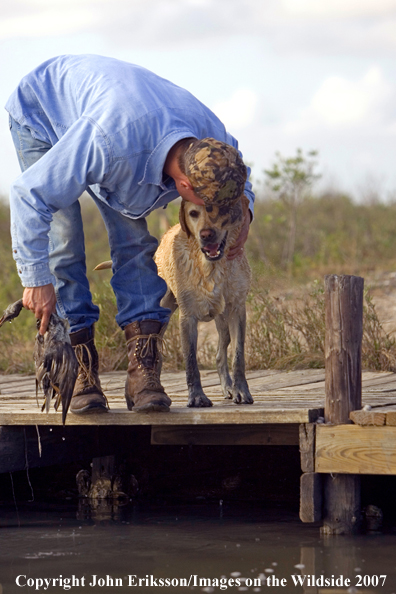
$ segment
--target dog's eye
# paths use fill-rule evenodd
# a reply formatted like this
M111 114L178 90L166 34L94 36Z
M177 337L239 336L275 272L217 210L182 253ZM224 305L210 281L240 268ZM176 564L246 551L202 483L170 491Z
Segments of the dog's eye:
M199 211L194 210L190 211L189 215L193 218L198 218L200 213L198 212Z

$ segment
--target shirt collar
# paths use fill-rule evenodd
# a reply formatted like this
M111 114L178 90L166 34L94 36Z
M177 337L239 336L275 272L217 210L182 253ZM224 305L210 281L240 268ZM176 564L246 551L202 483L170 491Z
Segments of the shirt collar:
M184 138L195 137L195 134L189 130L185 129L181 129L173 131L163 138L150 154L147 160L143 176L138 185L153 184L163 187L163 170L168 153L175 143Z

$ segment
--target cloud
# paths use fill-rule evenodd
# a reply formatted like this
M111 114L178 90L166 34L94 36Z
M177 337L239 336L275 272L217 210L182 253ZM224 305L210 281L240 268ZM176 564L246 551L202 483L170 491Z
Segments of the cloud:
M221 39L234 38L237 45L239 36L254 37L272 45L276 49L294 56L296 52L323 53L340 53L344 50L355 53L392 52L396 53L396 0L243 0L152 0L29 0L15 0L6 4L0 23L0 39L50 37L55 37L66 34L93 33L101 36L117 47L140 48L172 48L210 43L213 48Z
M291 16L312 18L345 17L386 16L396 11L396 0L331 0L327 1L309 0L282 0L281 4L285 13Z
M297 132L319 127L330 129L342 129L346 127L359 127L366 130L375 126L379 127L390 124L393 117L393 105L396 95L396 91L385 78L381 70L377 66L372 66L361 79L353 80L338 76L331 76L325 79L313 96L308 107L302 111L299 119L286 125L286 129L290 132Z
M244 16L246 26L249 20L250 10L245 11L239 0L149 0L143 2L137 0L55 0L15 0L14 6L9 7L3 15L0 24L0 39L58 36L69 33L77 33L84 30L99 33L117 40L121 43L128 41L131 46L140 44L155 45L162 43L173 45L185 41L219 35L223 37L236 32ZM246 0L251 3L256 0Z
M0 40L16 38L36 38L53 37L60 28L58 23L61 23L61 30L63 35L68 34L73 34L84 30L87 26L92 24L92 16L90 10L79 10L79 15L77 23L75 17L70 11L70 9L63 9L55 8L45 12L45 15L39 12L23 18L3 18L0 22Z
M238 130L247 126L253 122L256 114L256 109L258 102L258 96L252 89L246 88L239 88L233 93L229 99L217 103L213 108L214 113L218 116L230 131Z

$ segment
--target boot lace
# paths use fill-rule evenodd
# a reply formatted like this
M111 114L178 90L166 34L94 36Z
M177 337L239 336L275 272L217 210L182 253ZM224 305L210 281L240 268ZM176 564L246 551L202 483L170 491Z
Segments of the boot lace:
M79 378L87 387L91 387L96 385L96 381L94 376L92 372L92 366L93 360L91 352L87 344L79 344L74 347L74 351L79 365Z
M128 345L132 342L136 340L139 347L139 355L142 359L147 356L155 356L155 346L157 346L157 350L160 354L164 355L166 350L166 344L163 337L159 334L151 334L149 335L136 335L129 339L126 343ZM141 339L145 340L142 347ZM155 342L158 341L158 343Z
M165 343L163 337L159 334L144 335L140 334L134 336L127 341L127 345L136 340L136 347L135 355L139 362L139 369L140 367L147 382L147 386L153 388L162 389L162 388L155 365L157 363L158 357L157 353L163 356L165 349ZM145 361L145 357L149 357L152 362L153 360L153 366L149 366Z
M78 379L80 380L83 385L85 390L92 387L97 387L104 398L107 406L110 409L109 403L107 398L102 389L97 385L95 376L93 370L93 359L91 351L88 344L83 343L75 346L74 350L79 367Z

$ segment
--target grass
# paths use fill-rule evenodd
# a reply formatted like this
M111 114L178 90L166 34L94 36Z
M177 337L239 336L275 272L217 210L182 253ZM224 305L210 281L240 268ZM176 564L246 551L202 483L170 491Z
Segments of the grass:
M323 368L325 361L325 304L323 283L315 281L308 290L293 295L294 298L282 299L258 292L252 292L249 299L250 312L247 335L247 368L252 369L292 369ZM385 331L376 311L369 289L364 291L363 319L362 368L369 370L396 371L396 338Z
M249 369L290 369L324 367L324 308L323 275L328 273L370 275L377 270L393 270L396 265L396 231L393 224L396 213L396 203L355 204L347 195L326 195L304 198L297 214L297 239L292 265L286 270L281 263L288 231L286 214L283 203L270 198L259 200L255 210L255 218L246 247L253 271L254 280L247 304L248 314L246 364ZM109 250L104 225L93 203L87 199L82 199L88 274L95 303L99 305L101 313L96 329L96 341L103 371L126 369L127 363L124 336L115 322L116 304L110 284L110 271L92 272L98 262L109 259ZM0 373L33 372L32 354L36 323L30 313L23 311L18 320L0 330ZM370 291L366 291L364 309L363 368L377 370L396 370L396 342L392 332L385 331L377 313ZM8 207L0 202L0 256L1 260L0 311L21 296L22 291L11 254ZM181 349L177 313L168 326L166 336L167 352L164 363L164 369L183 369L184 365ZM178 219L178 204L170 204L167 209L150 215L148 223L152 233L159 238L169 224L175 224ZM214 368L215 348L212 341L203 341L198 354L200 367Z

